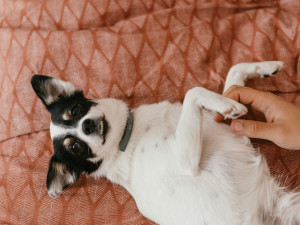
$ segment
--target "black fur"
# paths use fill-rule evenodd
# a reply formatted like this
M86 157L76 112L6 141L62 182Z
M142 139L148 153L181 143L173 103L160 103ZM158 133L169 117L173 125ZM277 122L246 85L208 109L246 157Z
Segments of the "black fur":
M48 105L48 110L51 114L51 121L55 124L63 125L67 127L69 127L73 126L84 116L85 116L90 109L96 103L94 103L88 99L85 98L82 91L76 91L70 96L62 96L56 101L49 106ZM70 119L71 120L64 120L63 118L63 114L72 109L75 105L80 105L82 109L81 115L79 117Z
M51 184L55 179L59 179L59 182L63 189L67 187L71 184L65 178L67 173L72 176L75 183L79 178L82 173L90 174L98 169L102 162L102 159L95 163L88 160L89 158L93 158L94 156L90 148L83 142L75 137L67 136L65 137L57 138L53 140L54 150L54 154L51 159L49 164L49 168L47 176L47 188L49 189ZM81 141L84 146L84 151L79 155L73 153L68 149L63 144L65 138L73 138L77 141ZM63 167L63 174L58 173L58 166Z

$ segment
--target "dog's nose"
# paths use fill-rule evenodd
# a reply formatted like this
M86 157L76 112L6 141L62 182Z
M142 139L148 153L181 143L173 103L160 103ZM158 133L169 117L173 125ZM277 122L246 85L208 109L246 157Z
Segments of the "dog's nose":
M83 122L82 127L82 129L85 134L88 135L95 132L96 128L96 124L95 121L88 119L87 119Z

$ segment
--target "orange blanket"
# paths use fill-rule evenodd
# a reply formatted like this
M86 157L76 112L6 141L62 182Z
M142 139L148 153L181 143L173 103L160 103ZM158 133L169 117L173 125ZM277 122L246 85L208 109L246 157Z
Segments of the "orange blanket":
M300 106L300 15L300 0L211 0L44 0L0 0L0 224L147 224L151 223L138 212L134 201L124 189L105 180L95 180L88 178L82 178L73 186L65 190L59 198L52 200L47 194L45 182L49 162L53 149L48 130L50 118L45 109L32 90L29 82L32 74L43 74L70 80L90 98L110 97L123 99L133 108L145 103L153 103L163 100L182 101L187 90L195 86L203 86L211 90L221 93L227 73L230 67L236 63L269 60L283 60L286 64L285 72L276 77L252 81L247 85L262 90L275 92L294 103ZM270 166L272 174L292 187L300 184L300 152L283 150L266 141L253 140L254 145L265 155Z

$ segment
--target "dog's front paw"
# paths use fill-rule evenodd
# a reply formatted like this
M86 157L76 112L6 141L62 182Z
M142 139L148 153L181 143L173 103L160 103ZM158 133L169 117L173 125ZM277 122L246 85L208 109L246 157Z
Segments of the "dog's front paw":
M223 101L224 104L223 107L220 107L218 113L224 116L225 119L236 119L246 114L247 114L248 111L246 107L243 105L231 99L227 98L226 97ZM223 110L220 110L221 109Z
M263 62L257 63L256 68L256 73L257 73L263 78L277 75L283 68L284 66L284 62L280 61L265 61L267 62Z

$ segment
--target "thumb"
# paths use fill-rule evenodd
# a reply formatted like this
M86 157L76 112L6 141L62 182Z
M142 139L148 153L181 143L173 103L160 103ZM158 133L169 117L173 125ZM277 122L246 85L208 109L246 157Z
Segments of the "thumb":
M276 135L274 124L270 123L266 123L257 121L247 120L236 120L231 123L231 128L234 133L252 138L257 138L262 139L273 140Z

